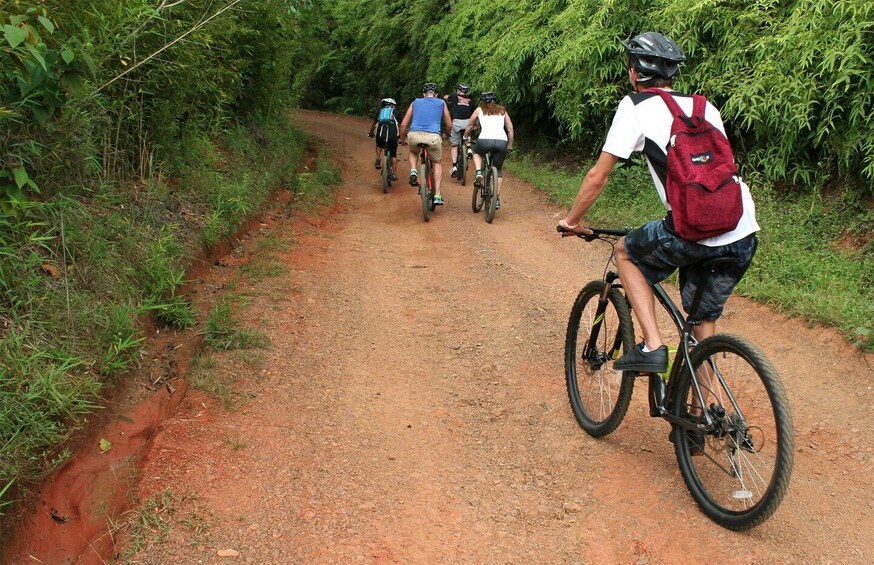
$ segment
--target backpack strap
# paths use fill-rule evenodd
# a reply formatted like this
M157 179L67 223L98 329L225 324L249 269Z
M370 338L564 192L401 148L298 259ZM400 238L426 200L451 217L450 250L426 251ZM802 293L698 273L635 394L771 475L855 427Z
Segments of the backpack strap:
M703 122L705 118L706 102L707 102L705 97L696 93L693 97L693 109L692 116L693 120L697 118L699 123Z
M686 116L671 94L659 88L651 88L646 91L652 92L660 96L666 104L674 119L680 118L690 127L698 127L704 120L704 114L706 106L706 97L699 95L693 95L693 109L692 116Z

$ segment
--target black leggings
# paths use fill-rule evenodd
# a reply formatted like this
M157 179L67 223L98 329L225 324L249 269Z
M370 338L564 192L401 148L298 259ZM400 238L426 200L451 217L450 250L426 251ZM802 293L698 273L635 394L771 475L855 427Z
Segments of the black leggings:
M486 139L481 138L477 140L474 151L481 156L485 156L488 151L494 150L492 163L498 170L498 176L502 178L502 166L507 154L508 140Z

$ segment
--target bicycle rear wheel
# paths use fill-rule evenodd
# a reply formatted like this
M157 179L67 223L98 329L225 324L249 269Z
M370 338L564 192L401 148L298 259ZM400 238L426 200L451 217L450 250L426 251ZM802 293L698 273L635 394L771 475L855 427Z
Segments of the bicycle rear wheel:
M485 219L487 223L492 223L495 214L497 202L497 194L498 172L496 167L490 167L487 172L485 181L486 203Z
M606 282L599 280L590 282L580 292L571 311L566 333L565 356L566 384L570 403L578 423L586 432L594 437L603 437L616 429L626 414L631 397L636 373L612 370L612 361L634 346L634 333L630 309L623 294L616 288L611 289L604 304L600 300Z
M458 161L457 168L457 177L463 187L466 183L466 174L468 166L468 162L467 149L463 142L459 147Z
M386 151L385 153L384 151L382 159L382 174L383 192L387 193L391 184L391 175L392 171L390 170L391 164L391 158Z
M424 221L429 221L432 209L433 193L430 160L424 157L424 149L420 155L420 165L419 170L422 171L422 180L420 183L419 192L422 204Z
M675 425L672 435L681 472L691 494L706 515L718 524L733 530L744 530L760 524L775 512L786 493L792 472L794 453L794 432L788 400L776 370L761 351L750 342L737 336L721 334L703 340L692 350L690 358L709 413L715 422L711 430L700 424L697 434ZM701 422L699 402L688 369L678 376L671 409L675 416Z

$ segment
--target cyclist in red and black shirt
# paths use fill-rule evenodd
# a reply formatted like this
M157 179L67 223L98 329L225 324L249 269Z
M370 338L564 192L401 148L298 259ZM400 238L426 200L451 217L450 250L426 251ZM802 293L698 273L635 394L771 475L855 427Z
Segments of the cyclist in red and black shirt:
M476 106L472 98L468 96L470 88L467 84L459 83L455 94L445 96L444 99L449 107L452 120L452 126L450 134L451 156L453 165L450 173L452 178L456 178L457 170L458 148L461 144L462 140L462 133L468 125L471 116Z

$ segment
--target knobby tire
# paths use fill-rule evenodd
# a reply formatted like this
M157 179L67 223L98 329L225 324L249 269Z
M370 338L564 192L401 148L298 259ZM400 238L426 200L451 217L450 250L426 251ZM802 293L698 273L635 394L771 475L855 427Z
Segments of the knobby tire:
M463 142L460 146L460 154L458 160L458 164L457 177L463 187L466 183L466 174L468 166L468 162L467 149Z
M600 280L590 282L580 291L571 311L566 333L565 356L566 383L570 403L578 424L592 437L604 437L617 428L626 414L632 394L636 373L613 371L612 361L634 346L634 331L630 308L623 294L613 287L607 296L608 302L602 317L596 314L606 282ZM586 347L598 318L601 318L595 351L586 352ZM617 340L619 347L614 351Z
M431 195L433 190L432 185L431 168L428 160L424 156L424 149L420 154L420 169L423 173L419 189L422 205L424 219L426 222L430 220L433 198Z
M487 172L485 185L486 187L486 209L485 218L487 223L492 223L496 210L498 194L497 196L498 171L495 166L489 168Z
M786 493L792 472L794 455L794 430L787 396L775 368L757 347L741 337L725 334L718 334L702 341L692 351L690 357L693 369L705 394L705 405L711 407L710 412L725 410L724 425L704 435L703 452L694 455L684 428L675 425L672 434L677 458L683 478L693 498L706 515L721 526L734 530L745 530L761 524L775 512ZM692 419L688 414L696 412L691 400L695 394L690 371L684 370L677 378L670 410L677 417Z
M390 167L391 159L387 152L383 152L382 163L382 171L383 192L386 193L388 192L391 185L391 172Z

